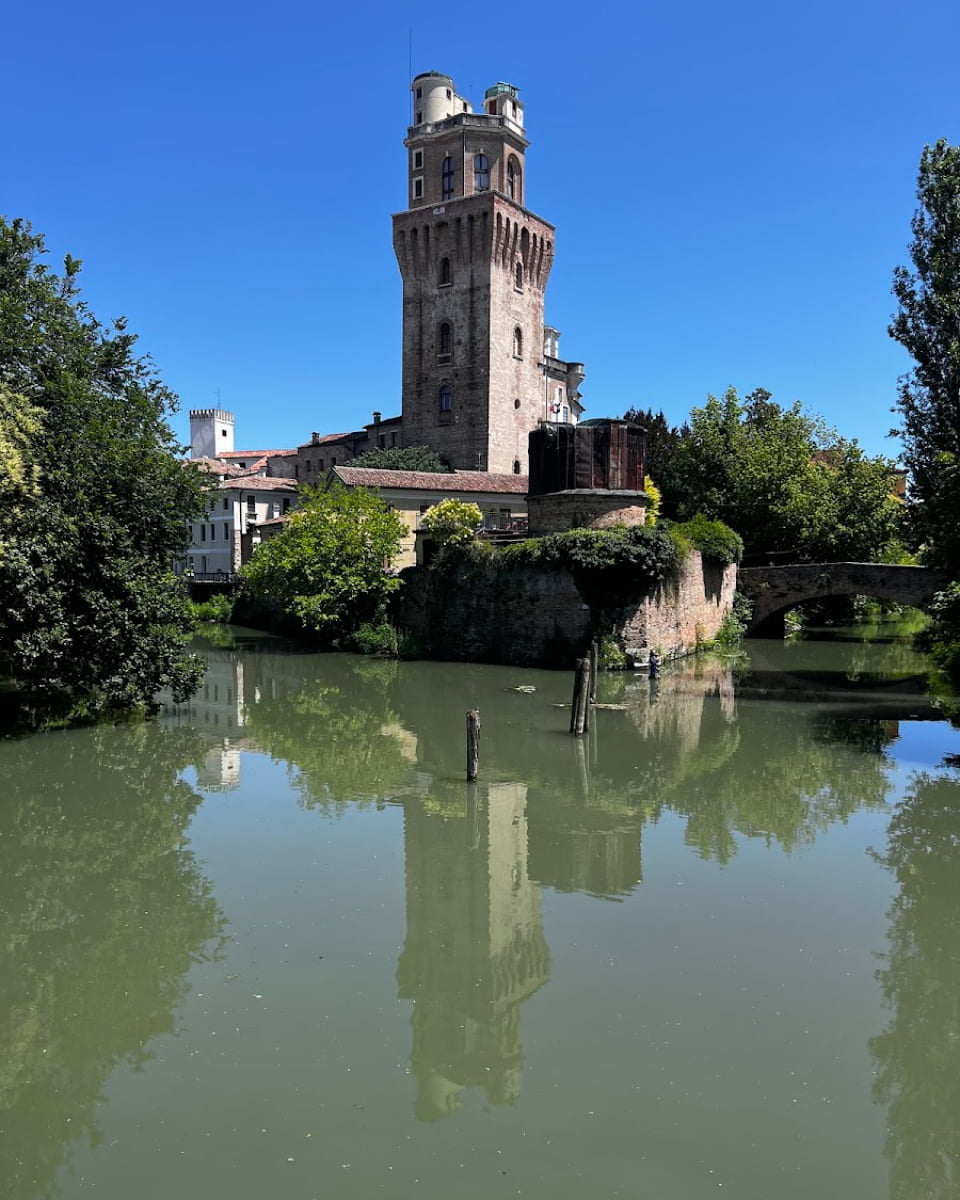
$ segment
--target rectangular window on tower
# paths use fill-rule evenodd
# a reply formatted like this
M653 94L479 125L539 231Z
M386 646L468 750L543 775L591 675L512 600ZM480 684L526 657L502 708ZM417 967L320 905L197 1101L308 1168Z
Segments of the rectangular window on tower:
M413 155L413 165L414 169L422 169L423 165L423 150L416 150Z
M418 177L413 180L413 196L418 199L423 197L423 177Z

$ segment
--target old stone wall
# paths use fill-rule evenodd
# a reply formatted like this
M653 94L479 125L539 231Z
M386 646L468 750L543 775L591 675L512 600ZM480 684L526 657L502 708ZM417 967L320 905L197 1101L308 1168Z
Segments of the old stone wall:
M635 614L624 622L622 636L627 647L651 647L668 656L679 654L695 646L698 641L711 640L717 635L725 617L731 608L737 584L737 569L735 565L724 566L713 560L705 560L695 551L684 562L677 582L661 588L656 595L637 608Z
M585 603L569 571L532 567L502 568L488 561L468 561L441 571L413 568L403 572L404 586L398 595L396 617L400 630L416 638L431 657L451 660L493 662L535 666L567 667L587 649L592 638L613 634L623 648L641 651L656 648L664 658L692 652L698 640L709 640L717 634L732 601L736 585L736 568L702 562L699 553L692 553L675 581L650 597L639 587L636 601L617 613L595 612Z
M636 526L644 524L648 497L642 493L584 489L575 491L556 492L543 495L528 495L527 504L530 537L566 531L573 528L608 528L616 526Z

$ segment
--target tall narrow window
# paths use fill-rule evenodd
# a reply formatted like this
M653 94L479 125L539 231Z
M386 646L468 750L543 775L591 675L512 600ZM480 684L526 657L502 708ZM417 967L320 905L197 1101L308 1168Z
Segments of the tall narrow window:
M450 285L452 281L450 260L446 256L440 260L438 276L438 282L440 286Z
M438 354L449 356L451 353L451 326L446 321L440 325L438 333Z
M521 329L517 326L514 331L513 340L513 353L515 358L522 358L523 344L523 338Z
M517 262L515 266L515 286L517 290L523 290L523 263Z
M442 200L450 200L454 194L454 162L452 156L448 155L443 160L441 177L442 187Z
M489 161L486 155L479 153L474 156L474 191L479 192L484 191L489 189Z
M522 172L519 163L515 157L511 155L507 165L507 195L518 204L522 203Z
M447 384L443 384L439 389L438 397L439 403L439 411L443 413L452 411L452 399L453 391L451 385Z

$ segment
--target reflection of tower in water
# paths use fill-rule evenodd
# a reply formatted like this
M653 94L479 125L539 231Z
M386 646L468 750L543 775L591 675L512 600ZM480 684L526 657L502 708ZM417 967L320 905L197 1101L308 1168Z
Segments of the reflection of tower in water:
M407 938L397 969L399 996L414 1001L412 1065L417 1082L416 1116L433 1120L458 1109L464 1089L482 1085L491 1104L510 1103L520 1092L522 1055L518 1005L549 979L549 953L543 933L539 887L527 878L526 787L510 784L492 784L464 802L461 784L443 812L431 797L405 802L405 842Z

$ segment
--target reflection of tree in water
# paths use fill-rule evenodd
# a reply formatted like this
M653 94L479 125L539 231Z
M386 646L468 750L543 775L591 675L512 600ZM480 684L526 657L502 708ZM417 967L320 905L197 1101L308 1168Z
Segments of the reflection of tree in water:
M350 803L366 804L390 795L402 786L416 760L416 740L403 727L389 700L390 686L399 664L329 655L294 659L285 686L247 687L246 734L273 758L289 764L293 786L299 791L306 807L316 807L326 812L337 812Z
M55 1193L55 1178L75 1139L98 1140L93 1112L109 1072L122 1061L137 1070L150 1060L149 1038L174 1030L174 1010L183 999L190 965L208 956L224 920L192 853L183 848L187 827L200 798L178 775L202 750L193 733L137 727L75 731L0 745L3 801L0 805L0 913L0 1174L5 1198L28 1200Z
M877 860L894 874L900 890L889 911L889 950L877 977L892 1016L885 1030L868 1044L876 1065L874 1100L888 1106L886 1152L891 1165L889 1195L895 1200L954 1200L960 1192L960 891L960 777L918 774L890 822L887 852Z

